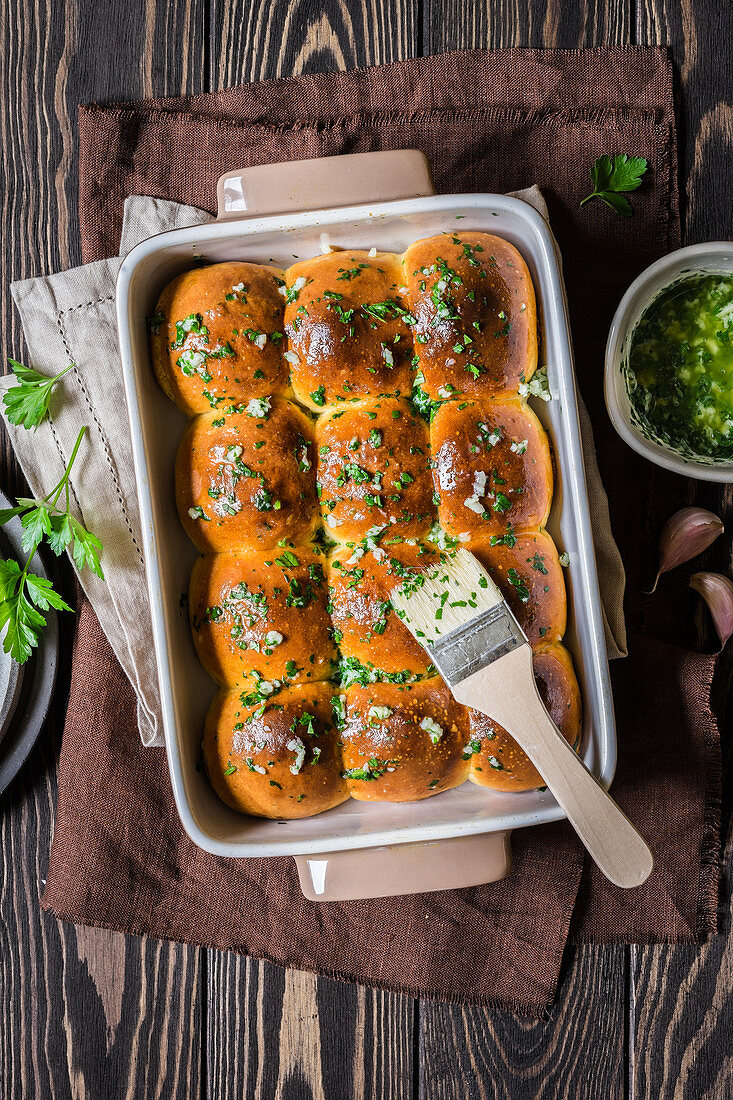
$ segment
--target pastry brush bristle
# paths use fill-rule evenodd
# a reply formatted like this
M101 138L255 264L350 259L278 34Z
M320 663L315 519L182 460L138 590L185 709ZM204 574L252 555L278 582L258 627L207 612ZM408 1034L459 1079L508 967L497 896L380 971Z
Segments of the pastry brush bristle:
M434 643L503 601L503 597L488 573L472 554L464 549L458 549L451 553L437 566L395 588L389 598L396 612L418 641L424 644Z

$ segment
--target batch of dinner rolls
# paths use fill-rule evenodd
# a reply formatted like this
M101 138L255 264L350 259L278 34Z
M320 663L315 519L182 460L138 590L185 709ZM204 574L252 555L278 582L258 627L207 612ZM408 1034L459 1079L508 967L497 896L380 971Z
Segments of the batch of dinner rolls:
M164 392L191 418L177 456L175 491L181 522L201 554L192 572L189 599L191 628L199 659L219 687L206 719L203 757L212 786L227 805L249 814L282 819L310 816L354 799L395 802L420 800L470 781L497 791L522 791L542 785L541 777L510 736L486 716L458 704L390 605L391 590L462 544L489 569L531 642L539 691L557 725L573 745L580 739L581 701L570 656L561 643L566 623L566 593L557 549L544 528L552 503L553 469L547 434L525 400L537 362L537 314L533 285L523 258L509 242L482 232L456 231L417 241L402 256L371 251L335 251L296 263L286 271L241 261L202 266L177 277L163 292L150 323L154 368Z

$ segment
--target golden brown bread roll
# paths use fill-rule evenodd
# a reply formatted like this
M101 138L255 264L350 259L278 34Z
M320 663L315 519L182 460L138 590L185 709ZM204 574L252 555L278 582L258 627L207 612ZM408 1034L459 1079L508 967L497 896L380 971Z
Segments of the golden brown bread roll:
M525 754L503 728L485 715L469 708L470 736L467 742L470 759L470 779L479 785L502 791L521 791L533 789L543 785L541 776ZM533 654L534 672L540 695L551 717L563 735L573 747L578 747L581 733L581 704L579 688L569 653L562 645L556 644Z
M326 682L284 688L262 703L259 691L248 692L249 685L217 693L206 719L203 745L205 766L214 790L226 804L239 811L262 817L288 819L308 817L338 805L348 798L347 786L341 775L341 765L338 747L339 733L335 723L340 712L337 705L335 720L333 701L340 699Z
M412 386L411 358L412 345L400 288L403 276L399 257L390 253L379 253L373 257L362 251L339 251L294 264L286 273L287 293L285 319L293 389L298 400L313 409L367 395L392 394L409 396Z
M368 399L324 415L316 423L319 495L327 533L334 539L345 542L361 540L376 529L388 528L394 536L419 537L427 534L434 520L433 489L430 467L429 441L426 425L407 402L392 398Z
M470 733L467 710L457 703L447 687L438 676L411 684L382 683L349 687L346 692L347 720L341 736L344 774L352 797L359 800L398 802L420 800L463 783L467 778L469 766L463 751Z
M482 232L455 231L418 241L409 247L403 257L408 304L415 319L413 337L421 375L417 380L433 401L456 395L487 395L516 391L522 382L528 382L537 366L537 320L534 290L527 266L518 251L507 241Z
M532 645L537 647L560 641L565 631L567 603L563 572L554 542L543 529L521 533L507 532L497 544L492 545L490 540L473 541L467 544L468 548L487 569L498 586Z
M440 552L427 544L402 542L391 545L388 532L383 544L365 552L363 547L339 547L330 557L328 569L332 621L336 630L336 639L344 658L390 674L404 672L411 676L425 674L430 667L426 652L392 610L389 600L391 591L408 577L425 571L440 560Z
M284 299L279 291L284 273L276 269L243 262L228 262L197 268L179 275L162 292L150 322L153 365L161 387L183 412L189 415L239 404L255 397L289 392L289 371L284 356Z
M327 611L328 594L322 556L312 547L294 546L265 551L236 551L202 557L195 563L190 582L189 609L194 640L199 658L210 675L220 684L235 684L249 673L256 672L267 679L285 680L296 683L329 679L336 667L336 650L331 637L331 621Z
M553 475L548 439L537 417L526 404L516 399L488 399L477 401L452 401L442 405L435 414L430 431L435 483L439 494L439 516L442 527L453 536L467 535L474 539L504 536L508 529L537 528L546 522L552 501Z
M248 403L247 411L228 414L206 413L194 419L181 441L176 462L176 497L181 522L195 545L204 553L234 549L265 549L276 547L281 540L303 543L309 541L319 521L316 497L312 422L295 404L281 399L258 398Z

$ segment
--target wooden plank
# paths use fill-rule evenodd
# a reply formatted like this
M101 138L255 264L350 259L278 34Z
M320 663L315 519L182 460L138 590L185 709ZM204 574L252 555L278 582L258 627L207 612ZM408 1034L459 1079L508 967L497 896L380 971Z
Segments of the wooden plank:
M418 31L421 21L419 0L336 0L315 4L285 0L212 0L211 54L212 60L212 88L217 89L245 82L391 62L418 54Z
M687 243L709 240L727 240L733 238L733 207L729 201L730 165L733 148L733 107L730 100L733 83L733 56L730 49L730 8L703 0L638 0L637 40L640 44L657 43L670 46L682 94L678 98L680 160L683 167L681 192L684 235Z
M633 0L576 0L572 3L556 0L476 0L430 0L426 13L423 37L425 54L431 54L456 49L499 48L515 46L543 48L574 48L618 45L630 41L633 24Z
M420 1062L419 1097L431 1100L573 1100L617 1100L624 1096L624 977L626 948L583 947L577 951L559 992L557 1001L547 1019L527 1020L513 1014L474 1007L420 1003Z
M733 1095L733 1066L730 1037L733 1032L733 942L731 938L733 849L730 845L725 862L727 869L722 897L725 932L701 946L661 946L632 948L630 1029L635 1052L631 1095L638 1098L697 1100L702 1097L717 1100ZM733 65L723 9L704 0L638 0L637 37L638 42L670 45L681 92L678 97L682 219L686 243L733 237L733 209L728 198L731 152L733 148L733 109L730 104L730 90L733 85ZM724 741L732 745L733 709L724 707L733 676L733 659L726 657L716 677L717 709ZM729 529L733 516L733 490L696 483L695 499L720 513ZM704 650L715 646L709 618L699 601L690 600L689 609L694 616L694 642ZM731 574L731 541L720 539L706 556L705 567ZM728 750L723 814L730 818L733 773Z
M207 1060L208 1095L222 1100L243 1096L309 1098L376 1097L391 1100L412 1096L413 1000L333 981L302 972L286 971L268 964L211 951L208 955ZM416 0L340 0L314 5L278 0L214 0L211 29L212 89L264 79L388 62L417 54L420 11Z
M632 994L635 1052L632 1096L639 1100L725 1100L733 1095L733 945L730 936L719 935L704 945L666 946L632 948Z
M67 694L72 624L67 616L62 645L63 661L52 714L25 773L4 799L0 825L3 858L0 924L3 946L0 958L0 1093L9 1097L195 1097L200 1091L200 950L66 925L39 911L38 900L47 863L56 793L54 771ZM81 102L202 89L202 69L190 59L201 56L204 45L204 0L181 0L167 8L149 0L133 5L80 5L68 0L5 0L0 7L0 110L2 231L0 235L2 359L24 356L20 329L9 295L9 281L76 264L79 258L76 206L76 107ZM3 489L16 493L22 483L6 440L2 443Z
M208 984L207 1095L218 1100L238 1100L244 1096L265 1100L282 1097L321 1100L376 1097L380 1100L405 1100L412 1095L413 1000L327 979L218 951L208 952Z

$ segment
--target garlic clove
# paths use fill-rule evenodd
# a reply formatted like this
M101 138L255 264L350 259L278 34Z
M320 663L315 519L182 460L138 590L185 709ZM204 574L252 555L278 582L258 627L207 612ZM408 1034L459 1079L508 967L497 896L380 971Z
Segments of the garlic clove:
M690 560L707 549L724 530L724 526L719 516L709 511L694 506L682 509L671 516L666 522L660 534L659 545L659 562L658 571L650 594L655 591L661 575L681 564Z
M693 575L690 580L690 586L702 596L710 611L721 645L721 651L733 633L733 582L726 576L711 572L700 572Z

